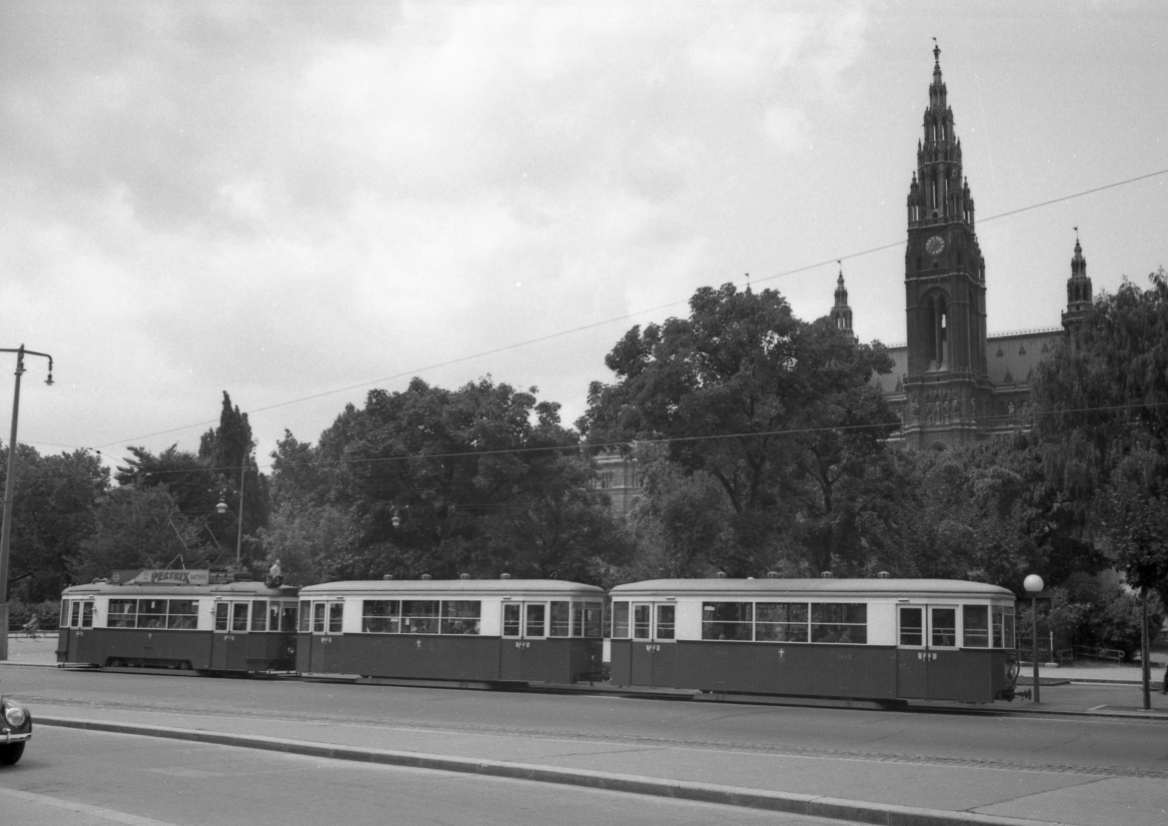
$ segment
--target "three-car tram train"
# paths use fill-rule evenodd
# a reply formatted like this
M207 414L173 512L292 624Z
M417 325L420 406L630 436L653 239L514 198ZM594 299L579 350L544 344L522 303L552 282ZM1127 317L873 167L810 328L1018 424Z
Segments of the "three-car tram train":
M369 580L274 588L255 582L202 585L96 584L65 589L57 661L111 667L171 667L213 672L292 671L309 674L355 676L385 681L440 681L452 684L561 684L598 679L606 646L611 687L685 689L707 693L882 701L931 700L984 703L1013 698L1019 663L1014 640L1015 598L1006 588L954 580L863 579L668 579L618 585L607 592L594 586L556 580L503 579L494 580Z

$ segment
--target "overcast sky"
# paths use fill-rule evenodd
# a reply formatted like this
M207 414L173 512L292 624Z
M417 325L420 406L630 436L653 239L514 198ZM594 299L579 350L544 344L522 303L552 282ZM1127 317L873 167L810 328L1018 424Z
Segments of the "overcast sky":
M808 321L830 310L840 257L860 338L903 343L905 206L937 40L986 258L989 333L1059 326L1077 225L1097 292L1168 264L1168 173L991 221L993 216L1168 169L1168 64L1162 51L1168 8L1164 1L1015 3L551 2L213 2L0 0L0 346L52 353L57 384L47 389L45 360L29 357L22 387L19 439L46 453L92 447L116 464L130 445L197 450L199 435L218 419L223 390L250 416L263 467L284 428L313 443L349 401L361 406L369 388L403 389L412 375L451 388L487 375L561 403L566 424L582 413L589 380L611 380L602 359L628 327L682 314L695 287L732 282L777 288ZM7 442L15 356L0 353L0 437Z

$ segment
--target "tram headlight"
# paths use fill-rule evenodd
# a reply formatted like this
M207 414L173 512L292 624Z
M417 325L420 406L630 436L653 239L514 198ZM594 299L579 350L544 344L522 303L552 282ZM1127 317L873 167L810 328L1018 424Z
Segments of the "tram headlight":
M4 710L4 718L9 725L14 728L19 728L23 726L27 719L27 715L25 711L22 707L15 705L5 705Z

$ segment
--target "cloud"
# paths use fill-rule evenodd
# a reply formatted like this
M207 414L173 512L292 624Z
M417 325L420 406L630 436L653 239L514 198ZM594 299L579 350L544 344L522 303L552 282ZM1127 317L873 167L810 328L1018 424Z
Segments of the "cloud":
M724 267L717 253L733 215L725 197L743 164L777 162L814 141L815 118L860 50L865 16L851 4L776 9L774 4L384 3L78 3L7 5L0 20L0 113L6 152L0 159L0 185L15 196L0 211L9 271L0 299L48 328L50 313L76 319L78 338L54 332L55 346L96 376L111 365L80 338L103 330L136 377L118 391L136 402L103 421L104 439L159 429L215 411L225 387L246 409L495 348L679 298ZM602 353L578 347L561 357L545 351L468 365L463 376L513 370L515 383L582 399L589 379L603 375ZM89 444L88 422L61 416L59 441ZM95 407L112 405L97 380L85 386Z

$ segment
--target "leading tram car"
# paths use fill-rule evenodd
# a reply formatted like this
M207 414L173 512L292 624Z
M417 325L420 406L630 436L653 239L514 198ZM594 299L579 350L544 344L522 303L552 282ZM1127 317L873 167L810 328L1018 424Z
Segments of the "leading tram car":
M612 590L611 676L613 685L666 687L715 692L889 701L936 700L983 703L1013 698L1018 667L1014 635L1015 597L1006 589L986 584L947 580L868 579L731 579L655 580L615 586Z
M601 669L603 592L600 587L556 580L464 580L381 580L338 582L302 587L296 669L308 673L349 674L381 679L495 683L568 683Z
M289 671L294 669L298 604L296 587L270 587L258 581L240 581L217 584L172 584L153 582L117 584L102 581L67 588L63 593L57 652L58 664L85 665L109 668L159 668L217 672Z

